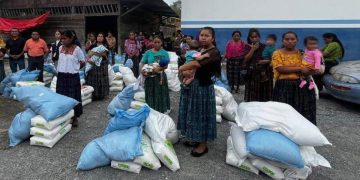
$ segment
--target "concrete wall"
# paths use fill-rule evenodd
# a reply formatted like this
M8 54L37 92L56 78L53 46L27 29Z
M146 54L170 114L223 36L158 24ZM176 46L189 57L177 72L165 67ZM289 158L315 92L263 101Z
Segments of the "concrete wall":
M345 1L339 0L303 0L299 1L291 0L278 0L274 1L266 0L228 0L224 1L220 0L182 0L182 28L185 34L197 35L199 28L206 26L210 26L216 29L218 45L220 50L224 50L226 42L231 39L231 33L235 30L240 30L243 34L243 38L245 41L249 28L259 28L263 38L270 33L274 33L278 35L280 41L282 33L291 30L297 32L300 38L299 48L303 48L302 41L304 37L311 35L318 37L321 41L323 33L330 32L337 34L339 38L343 43L345 47L345 55L344 60L360 59L360 15L359 10L360 4L360 0L349 0ZM277 46L282 46L279 41Z

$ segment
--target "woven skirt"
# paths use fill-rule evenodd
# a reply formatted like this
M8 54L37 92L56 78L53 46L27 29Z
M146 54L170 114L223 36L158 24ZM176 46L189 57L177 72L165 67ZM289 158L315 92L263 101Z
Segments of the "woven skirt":
M244 80L241 75L241 70L242 70L241 66L243 62L243 59L239 58L231 58L227 60L226 70L227 72L227 78L229 82L230 87L233 88L233 86L238 86L243 84L244 82Z
M81 89L80 78L79 73L73 74L67 73L63 73L59 72L57 78L56 91L57 93L74 99L78 101L80 103L76 105L74 109L76 118L77 117L81 117L80 116L83 112L82 102L81 95Z
M109 95L109 87L108 68L107 61L102 61L101 65L99 66L94 66L88 73L86 77L86 84L93 87L94 89L94 91L92 95L93 96L93 100L101 100L105 98L105 96Z
M246 102L257 101L262 102L266 102L272 100L273 90L273 77L272 72L269 67L262 72L264 72L266 77L266 81L262 80L264 79L262 75L261 76L262 71L258 70L253 70L250 75L246 81L245 86L245 90L244 101Z
M275 86L273 99L274 101L286 103L290 105L306 118L315 125L316 125L316 100L315 91L313 90L309 90L308 88L308 84L306 85L302 88L298 87L301 81L299 80L277 80Z
M196 142L201 142L214 141L217 136L216 121L216 106L214 86L213 85L207 86L199 86L199 80L195 79L188 88L182 88L181 92L179 108L178 123L177 127L185 137L189 140Z
M150 107L159 112L164 113L170 110L170 100L168 84L167 77L165 73L163 71L162 76L162 82L160 85L161 78L160 74L154 77L147 77L145 80L145 94L146 102Z
M4 61L2 60L0 60L0 82L5 78L6 74L5 75Z

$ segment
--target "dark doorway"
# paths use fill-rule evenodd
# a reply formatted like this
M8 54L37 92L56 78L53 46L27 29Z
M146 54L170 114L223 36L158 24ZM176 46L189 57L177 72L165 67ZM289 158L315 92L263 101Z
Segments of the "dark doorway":
M113 36L118 40L117 34L118 36L117 25L117 16L98 16L94 17L86 17L86 23L85 21L86 27L86 31L85 29L86 34L90 32L94 32L96 33L103 32L106 36L109 31L112 32Z

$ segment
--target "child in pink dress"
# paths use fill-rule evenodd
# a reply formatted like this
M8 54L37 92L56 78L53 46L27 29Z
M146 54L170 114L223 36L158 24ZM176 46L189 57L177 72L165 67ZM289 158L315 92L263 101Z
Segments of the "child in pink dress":
M305 44L306 49L304 53L304 57L302 62L302 66L305 67L307 67L316 71L319 71L320 69L322 58L322 53L318 48L318 39L312 36L308 37L306 37L304 41L304 46ZM300 88L303 88L309 81L309 85L308 89L310 90L314 89L316 85L315 84L313 79L311 75L306 77L301 77L302 80L300 84Z

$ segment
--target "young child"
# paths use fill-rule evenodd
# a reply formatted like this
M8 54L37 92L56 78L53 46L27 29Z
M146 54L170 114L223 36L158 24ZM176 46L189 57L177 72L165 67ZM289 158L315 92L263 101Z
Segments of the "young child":
M277 38L275 34L271 34L267 36L266 42L266 46L264 50L262 55L263 59L263 60L267 60L271 61L273 53L276 51L275 43L276 45ZM260 64L262 65L258 65L259 70L260 68L261 75L260 73L261 82L265 82L269 80L271 78L267 76L268 64Z
M275 45L277 40L277 38L275 34L271 34L267 36L266 42L266 46L263 52L262 56L264 60L271 60L272 56L272 55L276 49Z
M4 79L6 75L5 74L4 61L4 57L6 53L6 49L0 47L0 82Z
M306 48L305 50L303 59L302 64L303 67L307 67L309 68L317 71L320 70L321 63L322 59L322 54L320 50L318 48L318 39L312 36L311 36L304 38L304 44ZM301 77L301 81L302 80L299 86L301 88L303 88L309 81L309 85L308 89L310 90L314 89L316 85L315 84L313 79L311 75L306 77Z
M197 51L199 49L199 45L198 41L194 40L192 40L189 45L190 50L186 52L185 57L186 57L186 61L185 64L195 60L202 60L209 57L211 56L207 53L203 55L201 55L201 53ZM188 85L194 80L196 69L191 69L193 70L190 70L182 72L183 76L183 80L182 81L183 85L187 86Z
M87 60L90 60L94 62L96 66L100 66L100 65L102 61L102 57L100 56L94 55L90 56L91 53L103 53L109 50L103 45L101 45L92 49L88 52L88 57L89 59ZM88 62L87 61L85 68L85 72L87 75L87 72L91 70L93 67L93 65Z

